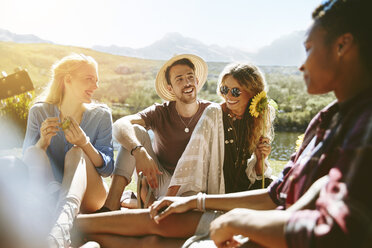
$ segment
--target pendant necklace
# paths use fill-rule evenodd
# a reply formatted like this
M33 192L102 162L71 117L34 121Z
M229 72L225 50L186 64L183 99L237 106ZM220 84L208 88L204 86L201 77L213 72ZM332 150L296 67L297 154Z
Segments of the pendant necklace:
M192 116L187 125L186 124L178 112L176 108L176 111L181 121L185 127L184 131L185 133L189 133L190 131L189 126L193 119L196 113Z
M189 128L190 123L192 122L193 118L195 115L192 116L187 125L185 123L182 118L178 113L177 111L177 113L181 121L185 127L184 131L185 133L189 133L190 129Z

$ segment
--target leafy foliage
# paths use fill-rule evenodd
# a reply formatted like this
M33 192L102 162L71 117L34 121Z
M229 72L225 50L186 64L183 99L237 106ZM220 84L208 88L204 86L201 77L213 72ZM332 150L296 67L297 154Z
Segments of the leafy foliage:
M1 104L0 113L1 118L7 118L12 120L16 125L21 127L25 127L27 123L27 121L29 106L31 102L34 95L34 93L28 93L30 92L22 94L21 94L17 96L8 98L3 100L1 100Z

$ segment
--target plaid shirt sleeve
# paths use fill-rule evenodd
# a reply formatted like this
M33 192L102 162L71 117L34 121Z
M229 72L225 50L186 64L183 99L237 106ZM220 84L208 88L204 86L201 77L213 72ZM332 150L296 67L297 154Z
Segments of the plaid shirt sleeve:
M285 233L288 247L370 247L372 243L372 200L370 187L370 183L372 172L372 110L369 106L365 110L350 128L347 139L341 147L340 156L336 163L328 174L329 180L325 187L323 187L317 200L315 210L303 210L295 212L291 217L286 226Z

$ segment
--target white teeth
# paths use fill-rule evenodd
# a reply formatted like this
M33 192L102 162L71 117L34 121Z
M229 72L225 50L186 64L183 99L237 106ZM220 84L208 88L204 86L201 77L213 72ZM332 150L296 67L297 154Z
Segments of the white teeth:
M235 101L227 100L228 103L233 104L237 103L239 101Z
M185 93L189 93L193 91L193 88L190 88L184 91L183 92Z

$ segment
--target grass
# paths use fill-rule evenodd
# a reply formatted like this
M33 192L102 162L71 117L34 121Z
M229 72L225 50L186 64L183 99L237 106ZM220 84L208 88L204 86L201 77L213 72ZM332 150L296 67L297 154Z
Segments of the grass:
M285 165L286 165L288 161L271 160L269 160L271 166L273 170L273 175L277 177L278 177L280 173L283 169Z

